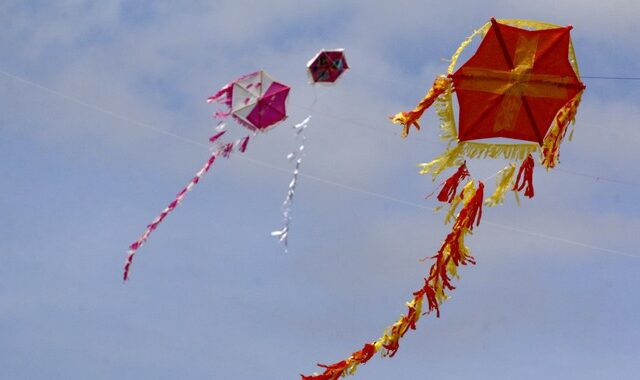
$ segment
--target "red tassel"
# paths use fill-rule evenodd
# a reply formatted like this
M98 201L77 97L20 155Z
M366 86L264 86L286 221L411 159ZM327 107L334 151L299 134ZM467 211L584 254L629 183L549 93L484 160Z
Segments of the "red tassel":
M232 152L234 147L234 144L232 143L226 143L228 144L224 145L221 155L225 158L228 158Z
M525 189L524 195L529 198L532 198L534 195L533 178L534 160L531 155L527 155L529 156L524 160L519 169L517 176L516 181L513 188L514 191L519 192L524 189Z
M453 230L459 229L463 227L473 231L474 221L477 227L479 226L482 214L483 194L484 184L480 181L474 195L467 205L464 206L460 212L456 220Z
M438 201L444 202L451 203L457 194L457 190L459 185L462 180L470 175L468 171L466 166L466 162L464 162L451 177L450 177L444 182L441 190L437 197Z
M212 143L219 139L220 137L226 133L226 131L222 131L217 133L208 139Z
M440 317L439 303L438 303L435 291L431 286L425 277L425 284L423 288L418 292L423 292L427 299L428 305L428 313L435 311L438 318ZM413 294L417 296L416 292Z
M240 152L244 153L246 151L249 140L249 136L247 136L243 138L240 145Z
M376 351L375 348L374 344L368 343L360 350L352 354L352 359L357 362L361 364L363 364L369 361L374 355Z

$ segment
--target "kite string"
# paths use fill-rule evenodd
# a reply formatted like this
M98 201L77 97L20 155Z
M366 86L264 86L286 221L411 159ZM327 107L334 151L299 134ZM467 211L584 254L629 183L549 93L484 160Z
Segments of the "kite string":
M640 80L640 77L630 77L610 76L587 76L581 75L580 78L589 79L611 80Z
M64 99L71 102L129 123L155 132L164 135L173 137L183 142L202 147L208 147L207 145L192 139L185 137L121 115L114 112L86 102L78 98L44 86L32 81L7 72L0 68L0 74L10 78L37 88ZM579 173L561 168L556 169L571 175L591 178L597 181L604 181L617 183L634 186L640 186L640 183L619 180L597 175L593 175L585 173ZM369 125L339 116L323 112L315 112L322 115L360 127L368 130L386 134L390 131L386 129L373 128ZM435 144L432 140L423 139L419 137L414 137L413 140ZM625 79L621 77L585 77L588 78ZM309 107L294 105L293 107L311 110ZM395 135L400 135L395 132L390 132ZM316 95L316 99L323 94Z
M154 132L160 134L172 137L180 141L193 145L201 147L208 147L207 145L192 139L175 134L136 120L123 116L114 112L83 101L76 97L65 94L29 80L9 73L0 68L0 74L37 88L76 104L89 108L93 110ZM299 176L311 179L317 182L344 189L353 192L411 207L427 210L433 210L428 206L380 193L371 191L324 178L308 174L300 173ZM485 220L485 224L490 224L496 227L534 236L600 251L640 259L640 255L636 255L628 252L600 247L575 240L567 239L551 235L539 233L535 231L527 229L518 229L514 227L490 222ZM288 173L291 170L269 164L263 161L244 156L237 156L242 160L264 167L283 172ZM617 181L602 177L596 177L592 177L598 180ZM562 168L562 172L574 174ZM579 175L590 177L587 173Z

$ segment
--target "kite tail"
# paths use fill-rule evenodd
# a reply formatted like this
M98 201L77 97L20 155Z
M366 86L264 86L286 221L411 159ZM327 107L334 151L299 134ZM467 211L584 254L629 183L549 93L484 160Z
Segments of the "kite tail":
M188 192L192 190L197 185L204 174L208 172L218 156L228 157L236 146L241 152L245 152L249 139L249 135L232 143L224 144L214 151L206 162L195 175L186 187L179 192L176 197L147 227L141 237L130 245L124 266L123 279L125 281L129 280L131 266L135 255L137 251L147 240L151 234L159 225L182 201ZM224 130L211 137L210 141L215 141L223 135Z
M151 234L166 217L170 213L177 207L191 189L199 182L201 177L208 171L213 164L217 156L217 152L213 152L202 168L197 172L188 185L179 192L174 200L148 225L146 230L140 238L129 246L128 253L125 264L123 277L124 281L128 280L131 265L137 250L144 244Z
M532 198L534 195L533 178L533 173L535 162L530 154L523 162L520 167L517 176L515 183L512 190L518 192L525 189L524 195L529 198Z
M291 212L295 190L297 185L300 168L302 162L306 139L304 132L312 116L307 116L304 120L293 127L297 137L301 138L302 142L297 151L291 153L287 155L287 159L291 160L295 159L295 166L292 178L289 184L287 194L282 205L284 224L282 229L271 232L271 235L277 238L284 244L285 252L287 252L288 246L288 237L291 220Z
M435 312L436 316L440 317L440 305L448 298L447 291L455 289L451 282L452 277L458 278L458 266L476 263L464 241L465 236L471 233L474 222L476 226L480 221L484 185L480 181L476 189L471 181L459 196L464 204L450 232L445 239L438 253L432 258L436 260L430 268L428 277L424 279L424 286L413 293L413 297L407 304L407 313L386 329L382 337L373 342L365 344L362 349L353 353L346 359L329 365L317 364L325 371L306 376L301 374L301 380L336 380L341 377L354 374L359 365L367 363L377 352L381 352L382 356L393 357L398 351L401 338L410 330L414 330L421 316ZM423 312L423 305L425 297L427 301L427 310Z
M390 118L394 124L400 124L404 127L401 135L404 139L408 136L410 128L413 124L417 130L420 130L420 126L418 120L422 115L436 100L443 93L450 87L451 79L445 76L438 76L425 96L412 111L398 113Z

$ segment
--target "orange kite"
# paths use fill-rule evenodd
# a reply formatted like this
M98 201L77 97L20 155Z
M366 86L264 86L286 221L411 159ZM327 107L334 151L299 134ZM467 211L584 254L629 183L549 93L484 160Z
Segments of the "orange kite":
M581 95L585 88L581 81L570 36L571 26L564 27L528 20L490 20L461 44L452 57L447 75L439 76L425 96L412 111L397 113L392 122L403 125L403 137L407 136L411 126L421 129L418 121L425 110L435 103L441 120L442 138L450 143L442 155L427 163L420 164L421 174L432 173L434 180L443 171L458 166L457 170L443 183L436 199L446 206L445 224L452 223L451 231L444 240L421 287L415 291L407 304L407 311L376 340L370 342L343 360L329 365L319 364L324 372L302 377L303 380L336 380L341 377L354 374L359 365L366 363L377 353L391 357L398 351L401 338L409 331L414 329L421 316L434 313L439 317L441 304L450 297L448 292L455 289L452 280L458 278L459 266L476 263L464 240L481 221L483 205L494 206L503 203L505 195L510 189L516 195L523 190L526 197L533 198L533 153L540 152L540 162L548 169L553 168L558 162L560 144L576 114ZM499 171L495 191L485 199L483 182L472 179L466 164L466 158L502 158L512 162ZM463 65L456 69L457 60L476 36L484 36L477 50ZM456 92L459 115L456 128L452 94ZM520 167L516 174L516 165L519 161ZM457 189L466 181L461 191Z

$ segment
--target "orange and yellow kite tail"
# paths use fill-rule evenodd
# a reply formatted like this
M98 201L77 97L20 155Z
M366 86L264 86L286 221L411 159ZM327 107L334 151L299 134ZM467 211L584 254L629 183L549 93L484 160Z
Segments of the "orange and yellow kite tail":
M391 117L392 123L404 125L401 135L404 138L408 136L410 127L415 126L417 130L420 130L420 126L418 120L422 115L436 100L443 93L451 86L451 80L445 76L438 76L434 81L433 85L425 96L412 111L405 112L401 112Z
M375 341L365 344L363 348L353 353L347 359L328 365L318 363L319 367L324 368L324 372L306 376L301 374L302 380L336 380L341 377L354 374L359 365L367 363L378 351L384 356L393 357L399 348L400 340L410 330L414 330L421 316L435 312L438 318L440 314L440 305L449 297L447 292L456 288L452 285L452 278L458 278L458 268L469 263L476 264L464 240L467 235L471 233L473 227L479 225L482 213L483 193L484 186L481 181L476 188L473 181L469 181L460 194L454 198L459 199L463 206L458 214L450 232L445 239L437 254L433 256L434 262L431 267L422 287L413 293L413 298L406 303L408 309L406 315L402 315L393 325L389 326L381 337ZM423 312L423 304L426 297L427 310Z

